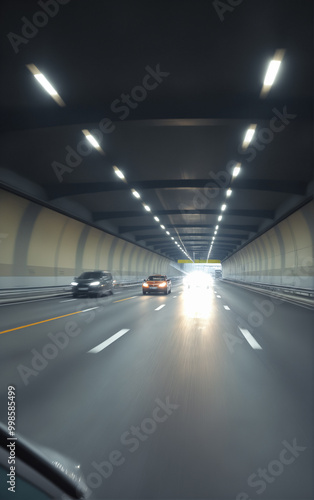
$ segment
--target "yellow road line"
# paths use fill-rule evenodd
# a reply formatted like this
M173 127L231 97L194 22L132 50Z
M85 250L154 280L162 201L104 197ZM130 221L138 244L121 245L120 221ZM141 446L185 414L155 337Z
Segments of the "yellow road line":
M66 317L72 315L77 314L82 312L84 311L79 311L77 312L71 313L61 316L45 320L30 324L14 328L8 330L2 331L0 333L1 334L13 331L20 329L25 328L43 323Z
M134 297L130 297L128 298L122 299L115 301L114 302L114 303L123 301L128 300L135 298L137 298L137 296L132 296Z

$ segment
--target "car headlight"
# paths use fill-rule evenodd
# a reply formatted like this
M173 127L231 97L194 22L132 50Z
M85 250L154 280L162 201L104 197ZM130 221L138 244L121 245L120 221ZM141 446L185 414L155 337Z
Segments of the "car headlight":
M149 287L150 286L146 283L142 283L144 284L141 286L145 287Z
M159 287L164 287L168 285L166 284L168 283L164 282L160 284L159 283Z
M100 284L100 282L99 281L95 281L95 282L90 283L90 286L96 286Z
M78 283L74 281L70 283L72 284L70 285L74 286L77 286L78 284Z

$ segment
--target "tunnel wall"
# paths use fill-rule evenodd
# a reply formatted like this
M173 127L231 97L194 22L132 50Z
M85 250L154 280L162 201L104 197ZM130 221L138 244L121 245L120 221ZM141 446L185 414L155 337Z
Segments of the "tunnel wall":
M250 283L258 283L289 286L297 288L303 288L314 289L314 203L312 201L266 232L222 263L223 273L223 278L237 280Z
M166 274L170 276L181 275L179 271L171 266L171 261L143 248L80 222L76 220L6 191L0 188L0 288L42 286L68 285L72 279L83 271L99 269L111 271L115 279L128 281L145 279L151 273Z

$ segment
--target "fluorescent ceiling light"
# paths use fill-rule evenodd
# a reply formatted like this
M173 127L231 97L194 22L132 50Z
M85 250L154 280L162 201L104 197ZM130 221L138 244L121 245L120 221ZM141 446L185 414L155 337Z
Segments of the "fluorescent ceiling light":
M89 142L97 149L101 146L99 144L96 140L91 134L87 134L86 137Z
M214 237L213 235L212 240L215 240L215 236Z
M272 86L275 80L279 70L281 63L281 61L279 60L272 60L269 64L267 72L265 78L264 82L264 86Z
M92 144L94 148L98 150L101 154L105 155L105 154L101 147L93 135L87 129L83 129L82 131L88 141ZM112 167L115 169L120 170L116 168L118 167ZM123 177L119 177L124 179L124 175Z
M228 197L230 197L232 193L232 190L230 189L228 189L226 195Z
M237 177L240 172L241 168L241 164L240 163L236 163L238 164L234 167L233 172L233 177Z
M225 211L227 207L226 203L225 205L224 203L221 207L221 211Z
M119 167L113 166L113 168L115 172L116 175L121 179L125 180L125 176L124 175L118 168Z
M160 225L161 228L164 229L165 229L165 226L164 225Z
M246 133L243 144L243 147L248 146L252 140L255 132L255 130L251 128L249 128Z
M256 125L257 124L252 124L248 129L245 136L242 147L244 148L244 149L248 147L248 146L252 140L255 133Z
M140 194L134 189L131 190L134 197L138 199L140 198Z
M279 70L285 53L285 49L280 49L275 52L273 59L270 62L268 66L264 80L263 85L261 92L260 97L266 97L275 81L276 78Z
M150 210L151 212L151 208L147 205L144 204L143 207L144 205L145 210L149 212Z
M219 225L216 225L215 229L218 230L219 229Z
M174 237L171 237L172 240L174 240Z
M170 235L170 232L168 231L165 232L167 233L165 234Z
M58 104L63 107L66 105L60 96L51 84L47 79L39 70L34 64L28 64L26 66L40 84L46 91L55 101Z
M216 235L217 234L217 230L213 233Z
M222 220L222 216L221 214L218 218L218 221L221 221Z
M35 74L34 76L36 79L42 86L51 96L55 96L58 95L57 91L54 89L50 83L43 74L39 73L40 74Z
M156 222L160 222L159 218L156 216L155 215L154 219Z

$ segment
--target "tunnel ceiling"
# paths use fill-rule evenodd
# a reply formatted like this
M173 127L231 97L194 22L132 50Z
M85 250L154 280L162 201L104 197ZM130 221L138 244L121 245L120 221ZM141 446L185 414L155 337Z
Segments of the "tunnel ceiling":
M0 186L175 260L188 258L223 260L313 197L313 130L312 126L313 98L312 58L313 12L312 2L283 0L225 1L192 0L108 1L27 1L1 1L2 57L1 102L1 147ZM267 94L261 94L268 64L278 50L284 50L278 77ZM34 64L56 89L62 100L58 104L39 84L28 67ZM247 129L256 125L253 141L244 149L243 142ZM90 131L102 149L92 148L82 130ZM241 168L238 177L233 175L235 165ZM125 175L124 179L117 177L115 167ZM132 188L140 194L140 200L133 197Z

